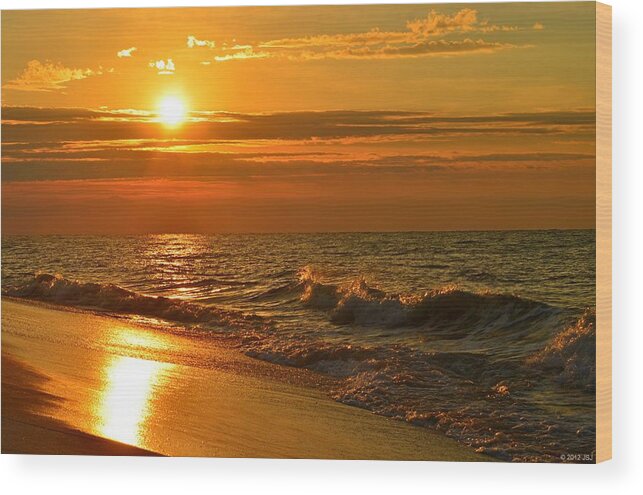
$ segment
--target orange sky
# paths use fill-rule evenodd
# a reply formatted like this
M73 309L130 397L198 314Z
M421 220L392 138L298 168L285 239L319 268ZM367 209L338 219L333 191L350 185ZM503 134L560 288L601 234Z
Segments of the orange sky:
M594 3L550 3L546 4L458 4L377 6L26 11L2 12L2 226L5 233L247 232L557 228L594 228Z

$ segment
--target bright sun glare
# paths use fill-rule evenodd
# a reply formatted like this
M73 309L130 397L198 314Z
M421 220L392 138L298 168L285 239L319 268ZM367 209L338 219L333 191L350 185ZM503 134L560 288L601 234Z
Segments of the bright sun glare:
M166 96L159 102L158 109L159 121L168 126L176 126L185 121L187 112L184 103L179 97L173 96Z

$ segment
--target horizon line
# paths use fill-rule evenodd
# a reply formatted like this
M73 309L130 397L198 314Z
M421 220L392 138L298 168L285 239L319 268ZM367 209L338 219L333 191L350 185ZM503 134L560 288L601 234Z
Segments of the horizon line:
M130 233L92 233L88 232L68 233L1 233L0 237L11 236L67 236L71 237L75 236L80 237L84 236L103 237L129 237L152 236L175 235L207 236L226 235L311 235L334 234L410 234L433 233L472 233L515 232L548 232L589 231L596 231L596 228L582 227L577 228L526 228L504 229L464 229L442 230L410 230L390 231L386 230L378 231L350 231L346 230L338 231L287 231L259 232L255 231L241 232L226 231L222 232L152 232Z

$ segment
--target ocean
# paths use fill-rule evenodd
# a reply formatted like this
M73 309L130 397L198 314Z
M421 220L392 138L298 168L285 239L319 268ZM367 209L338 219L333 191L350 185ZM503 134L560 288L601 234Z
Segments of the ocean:
M566 455L591 456L595 449L595 230L552 230L536 231L192 235L98 236L2 236L2 294L94 310L158 326L184 327L226 341L249 356L287 366L305 368L331 377L335 385L329 393L335 400L443 433L476 450L506 461L555 461Z

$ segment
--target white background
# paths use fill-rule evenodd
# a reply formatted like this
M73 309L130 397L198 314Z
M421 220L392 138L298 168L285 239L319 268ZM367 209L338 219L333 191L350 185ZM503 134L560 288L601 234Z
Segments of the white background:
M643 293L641 218L643 197L640 148L643 140L641 93L643 86L643 3L639 0L608 0L613 6L613 66L614 88L613 111L613 215L614 237L613 254L614 354L614 459L599 465L533 465L408 462L194 459L162 458L108 458L45 456L0 456L0 489L9 494L40 493L45 495L87 492L93 495L136 492L169 494L258 492L270 494L401 493L548 494L643 493L643 439L641 434L643 379ZM391 3L395 2L312 0L288 1L253 0L238 2L210 0L191 0L184 5L178 0L122 0L64 1L0 0L1 9L159 6L311 4L316 3ZM427 3L408 0L403 3Z

